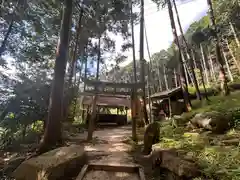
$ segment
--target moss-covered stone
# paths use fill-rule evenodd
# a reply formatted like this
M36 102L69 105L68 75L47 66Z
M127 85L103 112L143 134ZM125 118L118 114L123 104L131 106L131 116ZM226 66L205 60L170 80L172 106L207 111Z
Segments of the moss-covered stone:
M160 138L160 123L158 122L154 122L150 124L149 124L146 129L144 135L144 146L143 153L146 154L150 154L152 150L152 145L158 142L159 142Z
M233 123L233 118L231 113L226 113L214 111L212 111L210 112L200 113L195 115L190 121L193 126L195 127L202 128L212 131L214 133L218 133L220 134L225 132L225 131L230 129Z
M82 166L86 163L87 159L85 154L84 147L80 146L73 145L68 147L63 147L50 151L39 156L25 161L13 172L13 175L16 180L55 180L64 177L73 173L76 174L80 171Z

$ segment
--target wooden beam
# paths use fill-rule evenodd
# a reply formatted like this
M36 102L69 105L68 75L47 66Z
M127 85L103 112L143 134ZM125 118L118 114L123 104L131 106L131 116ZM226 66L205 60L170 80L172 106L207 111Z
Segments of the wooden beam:
M108 95L114 95L112 96L119 95L130 96L132 92L118 92L104 91L89 90L85 90L85 93L92 94L90 95L99 94L103 94L107 96ZM138 92L137 95L141 95L143 93Z
M123 95L115 94L117 95L111 94L104 94L100 92L99 92L98 96L103 97L110 97L123 98L127 98L130 96L128 95ZM78 95L83 96L94 96L95 94L91 91L93 90L87 90L87 92L85 91L86 92L82 92L78 93Z
M120 88L131 88L129 89L136 88L138 89L144 87L145 83L116 83L110 82L100 81L85 79L83 79L83 82L88 86L93 86L102 87L100 88L105 87Z

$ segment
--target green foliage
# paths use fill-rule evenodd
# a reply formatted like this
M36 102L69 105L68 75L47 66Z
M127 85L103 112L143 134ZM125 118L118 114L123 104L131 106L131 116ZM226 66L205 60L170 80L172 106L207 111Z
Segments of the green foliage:
M30 125L31 130L34 132L38 133L42 133L43 131L43 121L37 120L39 121L36 121Z
M2 1L1 20L0 24L1 28L0 36L3 38L8 29L10 23L13 22L13 27L11 31L4 50L5 59L13 58L12 62L9 62L8 66L12 65L14 68L14 74L6 75L0 71L0 85L1 89L0 110L0 126L2 130L1 139L3 147L11 146L15 142L24 137L26 139L34 134L41 134L43 131L43 123L47 118L49 100L51 85L53 78L53 69L55 61L57 44L62 15L62 2L49 0L45 1L21 1L14 0L10 1ZM70 32L71 36L68 49L69 55L69 62L74 61L77 68L73 69L76 74L77 81L69 88L67 83L65 83L65 95L69 93L70 100L69 107L69 116L68 120L72 122L80 121L81 117L80 105L78 92L81 85L81 79L84 62L89 61L94 64L98 58L96 58L99 53L98 45L95 40L100 36L101 37L100 58L101 63L105 63L105 53L115 53L115 41L111 38L110 34L119 35L123 37L122 52L131 47L131 43L129 43L130 33L128 27L130 22L129 11L130 13L129 1L125 0L122 1L116 0L89 1L74 1L72 21ZM120 52L116 58L118 64L124 61L125 58ZM137 14L133 13L133 17L134 23L137 23ZM83 17L79 25L79 19L81 12ZM80 39L76 41L77 33L80 33ZM0 65L6 70L7 68L3 62ZM76 49L76 59L73 59L73 54ZM137 5L139 1L134 1L133 6ZM72 66L70 66L68 73L70 74ZM7 143L5 138L9 139ZM77 48L74 47L77 43Z
M239 179L239 165L240 161L239 156L240 150L237 145L224 146L223 143L227 140L233 140L239 137L239 130L237 129L229 131L226 135L212 136L205 133L200 134L196 132L189 132L182 127L174 128L168 123L162 124L161 133L162 141L156 145L156 147L163 148L176 148L180 156L191 158L191 159L196 161L200 166L202 171L207 177L207 179L214 179L216 178L229 180L234 179L236 180Z
M239 112L240 104L239 98L240 92L238 91L231 93L231 95L227 97L217 96L210 97L210 101L209 102L203 101L204 102L195 101L191 102L193 103L193 110L187 113L183 113L183 114L181 117L181 122L184 123L188 122L195 114L199 113L215 111L220 112L225 116L231 115L233 117L236 127L240 122L240 116Z

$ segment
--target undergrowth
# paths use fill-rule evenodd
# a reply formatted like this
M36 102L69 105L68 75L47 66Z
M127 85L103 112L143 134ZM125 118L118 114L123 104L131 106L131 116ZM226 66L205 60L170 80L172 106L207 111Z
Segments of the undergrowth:
M191 112L185 113L181 116L184 123L190 120L195 114L200 113L211 111L216 111L225 113L230 112L232 113L233 111L233 115L236 120L239 119L240 119L240 113L238 113L240 110L240 91L234 91L236 92L232 92L229 96L213 96L209 98L211 100L209 101L204 101L206 100L200 101L196 100L192 102L193 108L193 109Z
M240 179L240 150L239 143L235 141L240 138L240 129L234 129L230 131L224 135L211 135L208 133L188 132L185 128L181 127L173 128L169 123L162 125L161 131L161 135L162 139L158 144L154 145L157 148L176 148L181 154L189 157L197 162L200 166L204 174L210 179L214 176L220 179L229 180L235 180ZM226 142L230 142L230 144L225 144Z
M240 180L240 146L239 142L240 136L240 128L239 124L240 120L240 91L235 91L237 92L233 92L228 96L220 96L210 97L210 102L202 101L204 102L196 101L193 102L193 110L188 113L184 113L181 118L183 122L182 124L186 123L193 116L198 113L202 113L210 111L215 111L222 112L224 116L226 112L226 114L231 113L235 121L235 127L223 135L215 135L208 132L203 132L199 130L191 131L183 126L172 126L172 122L168 121L162 122L160 132L161 136L161 141L157 144L154 145L154 148L159 148L163 149L174 148L178 151L179 155L190 158L197 162L201 168L202 171L209 180L213 179L234 180ZM144 129L138 129L138 134L139 144L142 144L143 137L144 133ZM133 151L136 145L133 144ZM201 178L198 178L194 180L201 180Z
M161 129L161 142L155 145L156 147L163 148L175 148L184 155L189 156L199 164L202 169L203 173L210 179L214 177L218 179L231 180L236 180L240 179L240 148L239 144L240 132L239 124L240 120L240 91L235 91L237 92L233 92L228 96L216 96L210 97L210 102L204 101L203 102L197 101L193 101L193 110L190 112L182 114L182 121L186 122L197 113L202 113L210 111L215 111L222 112L224 116L226 114L231 113L233 118L235 122L235 128L231 130L227 133L223 135L213 135L206 132L202 133L198 132L190 132L182 126L177 127L173 127L170 122L163 123Z

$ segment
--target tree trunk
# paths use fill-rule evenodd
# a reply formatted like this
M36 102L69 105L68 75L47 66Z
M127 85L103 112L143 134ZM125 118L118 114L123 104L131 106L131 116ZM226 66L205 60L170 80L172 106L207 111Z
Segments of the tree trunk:
M69 88L71 88L72 84L72 80L76 66L76 62L77 58L76 58L77 56L78 48L80 44L79 40L80 38L78 37L80 37L82 20L83 14L83 10L81 9L79 16L78 22L78 26L76 32L77 30L76 34L75 45L74 44L73 56L71 60L70 66L70 70L68 82Z
M151 89L150 85L151 86L150 82L151 80L150 75L151 77L151 71L149 66L148 71L148 78L147 82L148 92L148 98L149 112L149 119L151 123L152 121L152 115L151 100L151 92L150 87Z
M150 50L147 36L146 25L144 21L145 38L147 47L147 50L149 59L148 70L148 74L149 78L148 76L149 83L148 83L150 88L152 89L148 92L151 93L148 95L152 95L150 94L157 92L157 89L154 83L154 77L152 69L152 63ZM151 99L148 103L151 103ZM151 118L150 116L150 120L151 122ZM151 107L150 108L151 110Z
M186 61L184 56L182 52L181 55L183 62L184 70L186 77L186 81L189 86L189 79L186 65Z
M193 61L194 69L198 69L196 62L196 59L194 58L195 56L193 50L194 49L191 49L191 53L193 58Z
M231 82L233 82L233 78L229 65L226 55L226 54L223 50L223 54L226 66L229 76Z
M195 86L192 75L188 68L187 64L185 64L187 73L189 77L190 81L189 85L190 84Z
M146 26L144 22L145 37L147 48L149 60L148 67L148 84L149 90L148 92L148 96L149 98L151 94L154 93L155 89L153 82L154 77L153 79L152 66L151 54L150 52L148 40L147 35ZM152 100L148 99L149 101L147 102L151 103L150 101ZM151 108L149 105L150 110L151 112ZM150 117L150 122L151 120L151 115ZM152 92L151 90L152 87Z
M148 90L148 99L149 113L148 117L149 117L150 122L152 122L152 115L151 100L151 91L150 87L151 89L150 85L151 87L150 82L150 78L151 74L150 76L151 72L150 68L148 68L148 74L147 72L148 76L147 84Z
M95 127L95 123L97 122L95 122L97 114L97 103L98 95L96 94L93 99L92 109L92 113L89 123L88 129L88 133L87 140L90 141L92 140L93 136L94 129ZM98 81L99 77L99 71L101 56L101 36L99 33L98 46L98 53L97 66L96 77L96 81ZM98 87L95 87L95 91L98 90Z
M174 19L172 8L171 1L169 0L167 0L169 15L171 23L172 32L176 43L178 52L179 52L179 56L180 70L181 86L183 91L184 101L186 106L186 110L189 111L191 110L191 103L189 97L188 88L186 80L186 74L184 72L184 67L183 60L182 60L180 47L177 33L175 24Z
M187 58L189 59L190 63L190 67L192 75L192 80L196 90L196 94L199 100L201 100L201 96L197 80L196 75L194 70L194 66L193 62L194 64L193 57L191 55L191 51L189 47L185 37L184 34L182 27L180 18L176 4L175 0L173 0L173 3L177 18L178 23L182 38L183 38L185 46L186 46L186 50Z
M209 101L209 99L207 95L207 90L206 89L204 77L203 72L203 67L204 69L202 61L200 58L200 63L201 67L199 68L200 72L200 76L202 81L202 83L204 90L205 95L204 96L207 101ZM195 53L193 51L193 58L196 59L195 57Z
M240 42L238 38L234 27L232 23L230 22L229 22L231 29L232 32L234 36L236 42L238 46L239 48L240 46Z
M83 59L81 62L80 72L79 73L79 77L77 81L77 86L76 95L79 91L79 87L80 89L79 85L80 87L81 78L83 66ZM74 118L76 114L77 103L77 99L79 98L76 97L74 103L73 114ZM75 81L76 83L76 80Z
M167 78L166 69L165 65L163 65L164 78L165 86L166 90L169 90Z
M14 22L14 14L16 14L16 10L19 4L20 0L18 0L16 4L16 8L14 10L12 14L12 19L9 25L6 35L5 35L0 48L0 57L2 54L5 50L5 49L7 42L8 39L12 30Z
M174 67L174 79L176 89L178 86L178 80L176 70Z
M200 48L202 57L203 68L203 72L204 72L207 85L209 85L209 81L208 72L206 65L206 61L203 48L202 44L200 44Z
M144 51L144 0L139 1L141 2L140 21L140 55L141 71L140 75L141 79L141 82L145 84L144 85L142 88L143 92L142 100L143 98L143 110L145 122L146 125L150 123L149 122L146 107L146 96L145 79L145 68Z
M158 72L158 78L159 88L160 92L163 91L161 78L160 73L161 75L160 70L160 66L158 61L157 74Z
M136 64L135 47L134 30L133 14L132 9L132 1L128 1L130 2L130 10L131 30L132 36L131 34L132 40L132 45L133 61L133 71L134 83L137 83L137 75ZM132 109L136 109L136 104L135 100L136 100L134 96L132 94L131 100L132 106L131 110L132 108L131 114L132 112L132 137L133 141L136 141L137 140L136 125L136 118L138 118L134 116L136 116L136 113L132 111L134 110ZM134 95L136 95L137 91L134 87L133 90L132 89Z
M208 5L209 7L209 11L210 21L212 26L214 30L214 34L216 41L216 58L218 62L220 65L219 77L221 82L221 90L223 95L225 95L225 96L230 94L230 92L227 81L226 74L224 68L224 62L221 53L220 44L218 36L217 31L215 20L213 9L212 2L211 0L207 0Z
M88 63L87 59L85 59L84 66L84 79L88 78L87 77L87 61ZM84 92L86 89L86 83L84 81Z
M65 0L64 7L64 12L61 24L60 36L58 45L57 49L55 65L54 70L54 77L52 86L51 99L49 105L49 110L47 123L44 134L43 139L41 145L40 143L39 153L43 153L55 146L62 143L61 124L62 116L64 84L64 79L67 61L68 47L69 45L70 29L72 14L72 0Z
M69 70L68 87L66 95L64 99L65 102L63 108L63 120L67 120L69 116L70 113L69 110L70 107L69 107L73 101L74 95L73 77L74 73L75 75L76 67L77 57L78 51L80 44L79 39L81 31L81 23L83 15L83 10L81 10L79 16L78 25L76 33L75 42L72 59L71 60Z
M194 53L193 49L191 49L191 53L192 59L195 64L196 65L194 65L196 70L199 69L196 64L195 51ZM200 84L198 78L196 77L197 82L198 86L198 88ZM199 93L201 94L200 91L199 89Z
M212 79L215 83L217 80L215 74L214 66L213 65L213 61L211 57L211 55L208 50L208 57L210 64L210 68Z
M230 53L232 57L237 68L239 72L240 75L240 67L239 63L234 55L234 54L228 42L228 40L226 40L226 43Z

